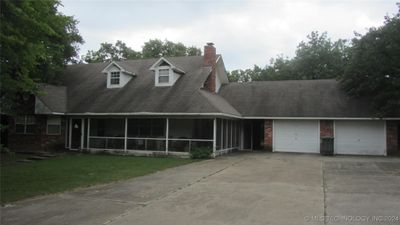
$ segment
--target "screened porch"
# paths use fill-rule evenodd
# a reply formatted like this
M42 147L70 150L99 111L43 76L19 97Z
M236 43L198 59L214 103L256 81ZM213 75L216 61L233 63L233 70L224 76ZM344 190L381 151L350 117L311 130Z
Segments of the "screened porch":
M71 139L77 136L73 134L79 132L82 139L78 149L120 150L130 152L128 151L171 153L190 153L191 150L199 147L212 149L215 155L217 155L239 148L240 130L240 124L238 120L192 118L188 119L178 118L126 118L70 118L70 124L69 147L72 148Z

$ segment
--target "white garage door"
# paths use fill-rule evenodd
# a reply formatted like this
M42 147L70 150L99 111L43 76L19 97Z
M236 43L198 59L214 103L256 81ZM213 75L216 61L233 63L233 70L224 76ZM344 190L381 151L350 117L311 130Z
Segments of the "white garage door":
M335 153L340 154L372 155L385 155L385 147L386 143L385 138L385 128L384 121L335 121Z
M319 153L319 128L318 121L314 120L274 120L273 129L273 150L277 152L294 152L315 153Z

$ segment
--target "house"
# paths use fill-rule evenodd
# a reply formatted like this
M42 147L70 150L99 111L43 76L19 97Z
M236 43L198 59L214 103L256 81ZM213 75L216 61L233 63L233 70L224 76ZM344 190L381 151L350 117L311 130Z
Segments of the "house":
M395 118L375 118L370 104L364 99L355 99L347 96L336 80L316 80L272 81L241 83L229 83L222 56L217 54L212 42L204 47L204 56L176 57L162 57L158 59L147 59L100 63L71 65L67 67L64 76L64 86L42 85L42 90L48 94L34 97L30 113L11 120L8 138L9 148L17 150L38 150L62 146L73 151L83 150L92 151L107 151L124 154L147 155L159 154L178 155L187 155L193 148L204 147L212 149L215 156L235 150L264 150L278 152L294 152L319 153L322 137L334 137L334 154L386 155L398 152L399 142L400 116Z

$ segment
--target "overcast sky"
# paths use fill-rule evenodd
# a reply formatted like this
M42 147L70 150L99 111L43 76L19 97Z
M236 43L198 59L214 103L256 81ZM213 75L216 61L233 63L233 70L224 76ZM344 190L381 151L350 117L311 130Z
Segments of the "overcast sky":
M115 42L120 39L135 50L140 50L143 43L151 39L167 39L174 42L181 42L187 46L196 46L202 48L206 42L214 42L218 53L222 54L227 70L251 68L254 64L265 66L271 58L279 54L293 56L297 45L312 31L328 31L328 36L335 40L339 38L350 39L354 36L354 31L365 34L367 27L378 26L383 24L385 14L393 15L397 11L396 0L345 0L325 1L321 0L291 1L231 0L220 1L182 0L62 0L60 11L67 15L72 15L79 21L78 28L86 43L81 46L80 54L86 54L87 50L97 50L102 42Z

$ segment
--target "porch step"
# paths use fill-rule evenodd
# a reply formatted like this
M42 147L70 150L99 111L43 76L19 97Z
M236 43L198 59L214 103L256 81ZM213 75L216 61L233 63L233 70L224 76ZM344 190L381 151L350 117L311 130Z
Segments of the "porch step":
M58 156L54 154L44 153L45 154L40 154L37 156L42 157L48 158Z
M49 157L35 156L31 156L27 158L30 160L43 160L48 158Z
M16 161L17 162L24 163L28 163L33 162L33 160L25 159L21 159Z

